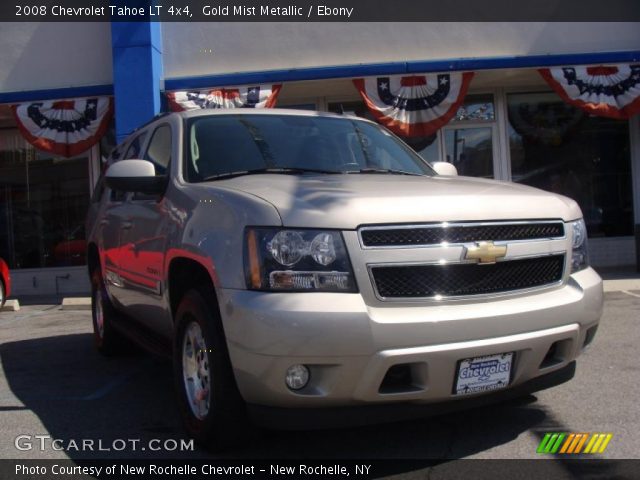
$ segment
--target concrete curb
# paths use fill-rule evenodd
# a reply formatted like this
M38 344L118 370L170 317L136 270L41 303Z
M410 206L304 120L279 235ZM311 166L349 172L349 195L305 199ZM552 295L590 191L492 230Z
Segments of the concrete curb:
M69 310L73 311L84 310L91 310L91 301L90 297L74 297L72 298L64 298L61 305L61 310Z
M5 305L1 308L0 307L0 311L4 311L15 312L20 310L20 305L18 300L16 299L9 299L5 301Z
M604 292L628 291L631 290L640 290L640 278L635 278L633 279L620 279L604 280L603 284Z

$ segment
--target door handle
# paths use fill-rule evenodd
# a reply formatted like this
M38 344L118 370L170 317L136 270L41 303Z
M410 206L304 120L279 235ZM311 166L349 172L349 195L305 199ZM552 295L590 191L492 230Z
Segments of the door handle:
M128 221L126 221L122 223L121 228L125 230L131 229L133 225L133 223Z
M104 219L100 221L99 224L101 227L106 226L110 223L109 222L107 219Z

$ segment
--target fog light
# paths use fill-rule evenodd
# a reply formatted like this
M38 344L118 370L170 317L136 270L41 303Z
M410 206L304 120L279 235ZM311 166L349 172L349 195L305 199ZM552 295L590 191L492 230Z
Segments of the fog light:
M307 367L303 365L297 364L298 365L293 365L287 369L285 380L287 386L292 390L299 390L303 388L307 385L310 376L309 371Z

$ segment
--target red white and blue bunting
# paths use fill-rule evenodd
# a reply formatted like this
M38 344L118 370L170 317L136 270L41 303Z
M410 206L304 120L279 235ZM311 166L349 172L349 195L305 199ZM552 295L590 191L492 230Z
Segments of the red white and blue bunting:
M619 119L627 119L640 111L640 64L617 64L606 66L576 66L539 69L541 75L563 100L584 110L594 115Z
M87 150L97 143L107 130L113 113L112 100L108 97L97 97L27 103L11 106L19 129L24 138L35 147L41 150L66 157L76 156Z
M274 108L277 98L281 88L280 84L273 85L262 85L248 86L233 88L221 88L199 91L185 91L171 92L167 93L169 109L173 111L180 111L196 109L241 108Z
M357 79L352 80L368 108L377 120L396 134L408 137L429 136L448 123L454 115L463 101L473 75L472 71L465 73L449 73L408 76L397 76Z

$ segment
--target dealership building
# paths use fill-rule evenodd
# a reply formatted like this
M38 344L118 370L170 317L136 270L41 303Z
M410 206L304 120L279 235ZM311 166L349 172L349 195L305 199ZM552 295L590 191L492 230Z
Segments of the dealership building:
M0 23L0 255L11 267L15 297L88 294L84 221L95 185L115 144L162 111L219 106L316 110L363 116L385 124L430 162L450 161L460 174L523 183L569 196L579 203L588 226L591 263L598 269L640 269L640 23L265 23L45 23Z

